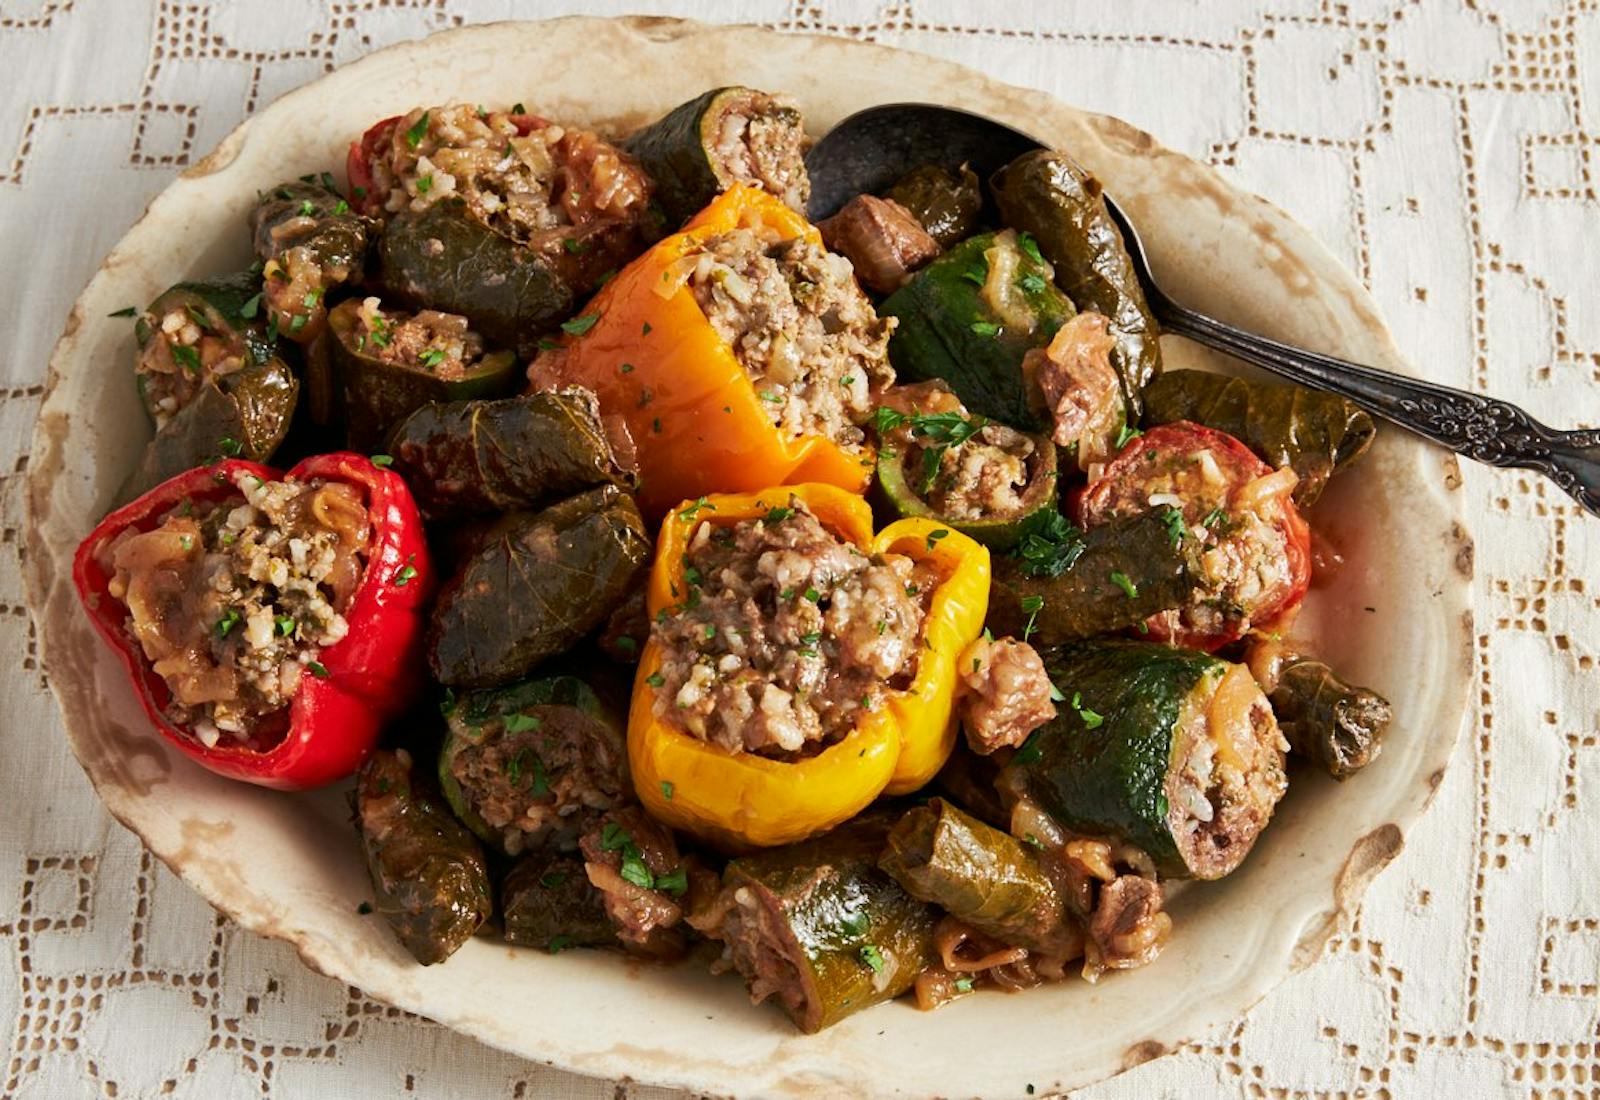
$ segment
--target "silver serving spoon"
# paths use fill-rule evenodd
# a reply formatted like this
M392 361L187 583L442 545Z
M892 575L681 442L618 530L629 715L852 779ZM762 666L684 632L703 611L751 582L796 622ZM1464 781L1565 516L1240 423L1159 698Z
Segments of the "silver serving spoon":
M1344 397L1370 412L1458 454L1494 466L1532 469L1548 476L1592 514L1600 515L1600 430L1553 430L1510 403L1300 349L1239 329L1176 303L1155 283L1139 234L1108 193L1105 206L1118 226L1150 306L1164 332L1183 335L1297 383ZM1044 146L1036 138L980 115L932 104L904 103L869 108L847 117L816 143L804 158L813 187L808 212L813 221L827 217L858 193L880 193L913 168L932 163L953 170L965 162L984 180L1019 154Z

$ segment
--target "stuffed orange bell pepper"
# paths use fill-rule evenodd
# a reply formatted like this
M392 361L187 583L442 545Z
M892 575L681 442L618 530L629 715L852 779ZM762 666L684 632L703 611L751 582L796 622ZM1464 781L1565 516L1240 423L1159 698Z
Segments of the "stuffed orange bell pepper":
M846 821L879 796L908 793L926 784L949 757L958 731L953 709L959 653L982 631L988 601L990 562L988 549L933 519L900 519L874 535L870 508L863 498L831 485L812 483L734 495L710 495L685 503L664 518L646 596L654 626L637 672L628 726L629 759L638 797L656 819L734 851L794 842Z
M565 323L563 344L541 354L528 371L535 390L579 385L597 393L603 414L626 423L645 475L638 494L641 506L652 518L686 500L714 491L746 491L806 481L824 482L862 493L870 478L874 455L860 428L872 412L876 395L894 379L886 351L893 320L880 320L843 263L825 252L817 230L775 197L748 185L735 185L689 222L685 230L661 241L616 274L576 317Z

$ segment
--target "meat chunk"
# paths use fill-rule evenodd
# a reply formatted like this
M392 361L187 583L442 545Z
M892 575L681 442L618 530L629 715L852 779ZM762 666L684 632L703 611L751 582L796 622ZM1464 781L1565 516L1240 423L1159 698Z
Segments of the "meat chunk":
M1046 348L1029 350L1023 364L1024 375L1034 378L1053 423L1052 438L1058 446L1076 445L1080 469L1102 460L1114 450L1114 442L1124 416L1120 383L1109 358L1114 342L1109 332L1107 319L1097 312L1080 313L1059 330Z
M1033 731L1057 716L1052 697L1054 689L1039 655L1030 644L1010 638L996 640L980 637L967 647L958 662L962 682L959 706L967 743L973 751L986 756L1001 747L1020 746Z
M1161 888L1155 880L1136 875L1123 874L1103 886L1088 925L1091 961L1097 952L1099 965L1107 969L1130 969L1145 965L1158 955L1170 934L1172 919L1164 912Z
M618 939L627 950L659 959L681 956L687 941L680 926L685 912L674 898L682 897L687 888L688 871L670 832L635 805L606 813L603 825L585 834L580 841L586 875L601 895L606 914L616 927Z
M898 289L910 273L936 257L940 251L939 245L910 211L893 200L862 194L853 199L832 217L817 225L829 250L844 255L851 263L860 282L872 290L886 294Z

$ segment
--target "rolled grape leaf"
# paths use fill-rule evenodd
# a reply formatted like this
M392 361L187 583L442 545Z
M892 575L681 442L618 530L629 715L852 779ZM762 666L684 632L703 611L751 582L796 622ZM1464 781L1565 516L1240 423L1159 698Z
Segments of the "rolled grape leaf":
M502 882L500 895L504 938L510 943L540 948L555 953L567 947L614 945L617 941L616 931L606 913L600 892L590 883L581 858L544 853L525 856L514 865Z
M1369 689L1353 686L1340 679L1327 664L1307 657L1295 657L1284 664L1269 699L1280 726L1294 753L1307 757L1334 778L1342 780L1374 761L1378 756L1393 711L1386 699Z
M427 966L447 959L475 933L492 912L489 878L483 854L475 838L452 816L425 773L415 767L409 753L376 750L359 772L355 797L356 816L375 897L374 907L417 961Z
M1104 313L1114 340L1112 361L1121 381L1130 424L1138 422L1142 408L1141 390L1162 371L1158 328L1118 229L1106 210L1100 181L1063 153L1037 149L1022 155L993 176L989 184L1005 224L1036 239L1039 249L1054 268L1056 283L1080 310Z
M460 687L491 687L520 679L542 661L563 652L606 621L611 612L644 577L652 547L636 504L615 486L607 485L571 498L542 511L509 514L486 533L458 573L442 588L428 635L429 662L439 682Z
M1034 855L1015 838L968 815L944 799L936 798L905 813L891 829L879 865L913 896L940 906L948 913L1002 942L1049 954L1061 954L1082 935L1072 926L1061 895Z
M910 212L941 247L947 248L971 235L977 226L983 203L980 183L976 174L964 165L956 175L937 165L926 165L912 171L895 183L885 194Z
M1292 466L1300 478L1292 496L1299 505L1310 505L1320 496L1329 478L1361 457L1370 446L1377 430L1369 414L1344 398L1290 384L1246 379L1198 371L1172 371L1153 381L1144 391L1146 423L1153 425L1182 420L1193 421L1235 436L1272 467Z
M432 520L527 509L606 483L627 487L633 478L616 463L600 419L596 400L589 391L575 389L554 393L537 393L499 399L425 404L395 426L386 447L425 515Z
M1015 555L995 557L988 623L996 636L1012 635L1040 645L1055 645L1136 627L1152 614L1183 605L1198 583L1199 542L1188 535L1178 515L1176 525L1166 509L1155 509L1138 515L1117 519L1083 532L1067 528L1051 538L1024 539Z
M451 198L433 203L421 211L404 210L390 218L378 247L380 281L389 292L415 309L434 309L463 316L493 345L513 348L521 358L529 359L538 352L538 340L572 312L580 295L562 262L550 256L546 247L521 244L489 228L470 214L463 199Z

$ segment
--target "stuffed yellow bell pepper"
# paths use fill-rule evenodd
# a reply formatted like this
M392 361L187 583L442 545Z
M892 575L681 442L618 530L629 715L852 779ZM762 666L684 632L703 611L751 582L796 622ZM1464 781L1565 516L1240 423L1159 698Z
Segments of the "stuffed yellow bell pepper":
M824 482L862 493L870 480L874 456L859 427L871 413L877 393L893 380L886 347L893 321L881 321L846 269L826 255L817 230L778 199L754 187L736 184L690 221L684 231L665 238L616 274L565 328L562 346L545 351L528 370L532 388L553 390L577 384L598 394L602 414L627 424L644 476L639 492L640 505L650 517L707 492L755 490L786 483ZM737 350L722 333L739 334Z
M953 710L958 655L980 634L987 609L991 565L987 548L933 519L900 519L874 535L870 508L863 498L828 484L801 484L747 494L709 495L684 504L665 517L646 594L654 625L637 673L628 726L629 759L637 794L652 816L733 851L795 842L844 822L881 795L906 794L926 784L949 757L958 730Z

